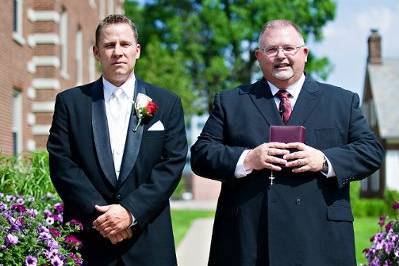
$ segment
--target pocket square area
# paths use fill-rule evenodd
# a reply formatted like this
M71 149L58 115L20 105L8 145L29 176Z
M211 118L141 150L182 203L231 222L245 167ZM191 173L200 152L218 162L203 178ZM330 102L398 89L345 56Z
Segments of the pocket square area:
M163 131L164 129L163 123L159 120L150 127L149 126L148 131Z

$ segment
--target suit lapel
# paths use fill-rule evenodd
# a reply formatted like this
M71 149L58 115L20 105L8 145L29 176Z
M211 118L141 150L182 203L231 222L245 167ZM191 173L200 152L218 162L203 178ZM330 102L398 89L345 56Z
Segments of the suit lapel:
M135 133L134 130L136 126L138 121L136 113L134 107L132 107L126 139L126 142L122 161L121 166L121 170L119 175L118 182L120 184L124 182L133 168L137 159L138 154L140 149L141 141L143 133L143 125L139 126ZM138 93L147 94L145 89L144 84L141 80L137 79L136 80L135 94L134 98L136 102Z
M262 79L257 82L250 89L249 94L251 99L256 107L267 122L268 124L273 125L279 125L283 123L277 109L274 99L268 84L265 79Z
M307 119L319 102L321 91L316 82L313 81L310 77L306 77L306 79L296 102L292 113L290 118L288 121L288 125L303 125Z
M113 160L111 147L110 142L108 125L106 116L104 96L102 81L101 77L100 79L95 82L92 88L92 124L94 141L97 155L101 168L109 182L116 188L116 177Z

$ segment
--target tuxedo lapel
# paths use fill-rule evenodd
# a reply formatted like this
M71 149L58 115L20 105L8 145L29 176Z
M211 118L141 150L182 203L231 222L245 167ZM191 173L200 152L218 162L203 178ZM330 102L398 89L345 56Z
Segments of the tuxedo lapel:
M253 85L250 89L249 94L251 99L257 108L268 124L273 125L278 125L282 124L282 120L279 114L272 94L268 84L264 78Z
M304 83L300 93L294 107L293 111L289 120L288 121L288 125L303 125L307 119L319 102L321 91L315 82L309 77L307 77Z
M95 82L92 88L92 124L94 141L97 155L100 165L106 177L111 184L116 188L116 177L113 160L111 147L110 142L108 125L106 116L104 96L102 81L101 77L100 79Z
M122 184L132 170L134 166L140 149L141 141L143 133L143 125L139 125L138 129L136 131L134 130L138 122L138 119L134 107L132 107L126 139L126 142L122 161L121 165L121 169L118 180L118 184ZM145 89L144 84L141 80L136 79L135 95L134 98L136 102L138 93L147 94Z

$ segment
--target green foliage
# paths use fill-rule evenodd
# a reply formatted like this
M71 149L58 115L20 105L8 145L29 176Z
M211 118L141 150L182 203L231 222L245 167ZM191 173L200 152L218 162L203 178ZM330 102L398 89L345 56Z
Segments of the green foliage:
M383 215L387 215L391 217L395 216L396 214L395 210L392 209L392 203L399 201L399 192L391 190L386 190L383 199L379 198L371 198L373 199L365 198L360 198L360 182L352 182L350 189L351 204L354 216L359 217L377 217Z
M370 245L370 239L371 235L373 232L377 232L379 228L378 221L378 217L374 216L370 217L355 217L354 223L355 241L356 254L356 258L358 265L361 263L365 264L368 262L367 261L362 251L366 248L371 246Z
M30 154L26 154L21 158L17 159L13 157L1 156L0 159L0 191L5 194L22 195L30 195L36 198L40 198L44 196L48 193L56 193L49 176L48 161L48 155L46 151L37 151Z
M254 52L257 47L258 36L264 23L272 19L290 19L299 25L302 29L304 38L316 41L322 40L322 30L325 24L333 19L335 15L335 2L331 0L250 0L239 1L211 0L199 1L191 0L171 1L163 0L145 1L141 7L136 0L125 1L125 13L137 23L142 47L142 58L136 67L139 76L154 83L168 88L175 92L183 98L183 104L188 114L197 112L199 108L205 109L210 107L216 92L241 84L250 83L259 72ZM317 58L311 54L308 61L307 72L325 79L331 68L327 58ZM197 99L204 96L207 100L205 105Z

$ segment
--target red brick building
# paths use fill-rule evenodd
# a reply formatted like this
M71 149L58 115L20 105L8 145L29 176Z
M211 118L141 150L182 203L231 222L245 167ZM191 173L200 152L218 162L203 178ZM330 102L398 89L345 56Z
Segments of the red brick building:
M122 13L123 0L2 0L0 14L0 154L18 154L24 151L31 151L38 148L44 148L47 140L54 105L55 95L61 90L92 81L97 78L96 65L92 50L95 29L99 20L110 13Z

